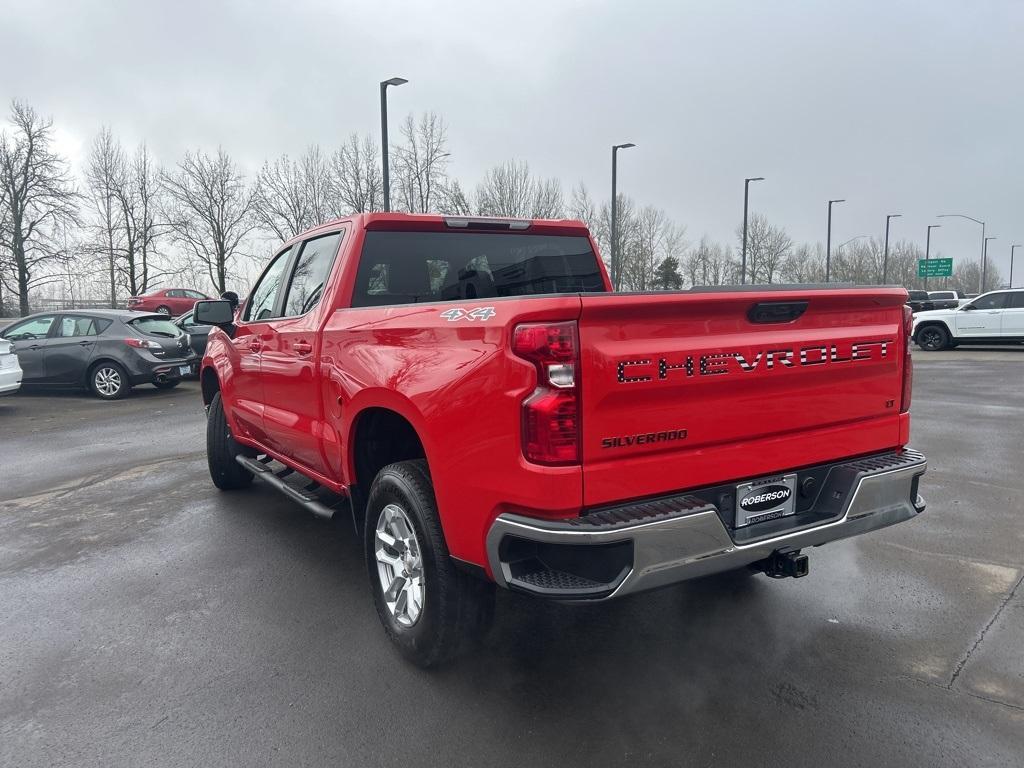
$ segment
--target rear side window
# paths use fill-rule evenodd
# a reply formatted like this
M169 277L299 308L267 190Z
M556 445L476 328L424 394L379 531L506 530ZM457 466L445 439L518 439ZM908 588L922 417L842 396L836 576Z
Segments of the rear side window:
M316 306L322 296L325 284L330 274L343 233L340 232L309 240L304 243L293 273L285 302L284 316L298 316L306 313Z
M277 297L283 281L285 268L292 249L288 248L277 255L254 288L247 303L243 319L247 321L261 321L276 317Z
M1010 299L1008 303L1008 308L1019 309L1024 309L1024 291L1016 291L1010 294Z
M112 321L108 319L78 316L64 316L61 320L57 335L61 337L71 337L96 336L102 333L109 327Z
M605 290L596 256L587 237L467 232L367 232L364 242L352 302L353 307L453 301L559 293L600 292Z
M133 328L146 335L176 338L181 332L179 328L171 321L160 317L146 317L131 321L130 324Z

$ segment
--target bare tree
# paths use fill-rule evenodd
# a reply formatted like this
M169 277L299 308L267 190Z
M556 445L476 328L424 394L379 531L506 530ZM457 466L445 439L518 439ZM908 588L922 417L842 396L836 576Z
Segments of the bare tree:
M157 239L166 232L166 225L159 217L161 188L160 173L145 144L141 144L128 164L116 192L116 198L121 210L120 219L122 231L120 256L118 267L123 282L130 295L145 293L150 284Z
M584 184L581 182L573 188L567 214L572 218L581 221L596 235L595 230L600 220L598 209Z
M13 101L10 120L14 127L14 133L0 132L0 232L0 245L15 273L15 285L19 299L19 311L22 316L29 313L29 291L46 277L39 273L56 258L57 249L54 244L54 233L63 223L78 222L77 207L79 196L74 186L65 160L52 150L52 120L42 118L25 102Z
M377 146L371 136L367 135L361 139L353 132L345 144L332 154L330 166L330 178L333 197L345 212L366 212L383 210L383 185L379 151Z
M807 244L801 244L793 250L782 265L780 271L783 281L791 283L809 283L824 282L824 247L819 243L815 243L813 247Z
M240 170L222 148L218 148L216 155L212 157L201 151L187 153L174 173L164 174L161 179L166 192L167 219L177 243L202 265L218 293L225 291L228 277L245 239L256 226L253 215L254 196Z
M401 208L408 212L429 212L436 202L435 196L446 180L446 171L449 155L447 148L447 126L441 117L432 112L423 114L418 124L410 113L399 128L405 143L393 145L391 149L392 163L392 181L396 188L392 190L392 196L398 200Z
M281 240L286 240L331 218L339 213L332 197L333 190L331 169L318 146L312 145L299 160L293 160L286 153L272 162L265 162L257 178L253 201L253 213L258 224Z
M565 202L560 181L556 177L545 179L539 179L534 182L533 204L530 217L553 219L565 217Z
M475 210L468 196L457 179L451 179L440 186L437 191L437 210L444 215L468 216L473 215Z
M103 253L107 265L110 308L117 306L116 276L116 247L120 247L121 223L121 211L117 201L117 191L125 185L125 162L123 149L108 127L104 126L92 144L86 170L86 181L97 218L94 227L96 232L97 250Z
M756 214L749 218L747 245L747 261L751 282L773 283L778 276L778 272L792 249L792 240L783 228L772 226L764 215ZM742 243L743 231L742 224L737 228L737 241Z
M477 206L479 214L488 216L529 217L532 211L534 196L534 187L527 162L520 161L508 161L488 170L476 190Z

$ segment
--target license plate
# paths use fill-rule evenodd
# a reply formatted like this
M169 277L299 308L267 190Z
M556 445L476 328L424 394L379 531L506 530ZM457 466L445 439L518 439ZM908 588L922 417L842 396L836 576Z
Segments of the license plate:
M795 514L796 474L788 474L743 483L736 486L736 513L735 524L736 528Z
M179 374L182 376L186 376L190 374L191 370L191 366L179 366Z

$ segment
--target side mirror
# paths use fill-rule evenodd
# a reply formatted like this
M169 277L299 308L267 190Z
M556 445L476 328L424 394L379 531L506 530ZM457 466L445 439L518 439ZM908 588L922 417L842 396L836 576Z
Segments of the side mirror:
M234 308L229 300L219 299L221 300L205 300L199 301L194 305L193 322L199 325L211 325L221 327L225 330L231 329L229 336L233 332Z

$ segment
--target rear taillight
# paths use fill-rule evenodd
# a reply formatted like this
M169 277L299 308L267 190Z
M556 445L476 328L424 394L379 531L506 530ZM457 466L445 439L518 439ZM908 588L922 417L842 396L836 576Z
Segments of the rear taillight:
M537 370L537 389L522 403L522 448L524 456L531 462L550 465L562 465L579 463L579 449L580 437L578 339L576 322L527 324L517 325L513 331L512 350L517 356L533 362Z
M124 339L124 343L129 346L135 348L155 350L161 350L162 348L160 344L153 341L130 337Z
M913 365L911 353L911 337L913 322L913 311L909 306L903 305L903 327L905 350L903 365L903 373L901 403L900 413L909 412L911 406L913 377Z

